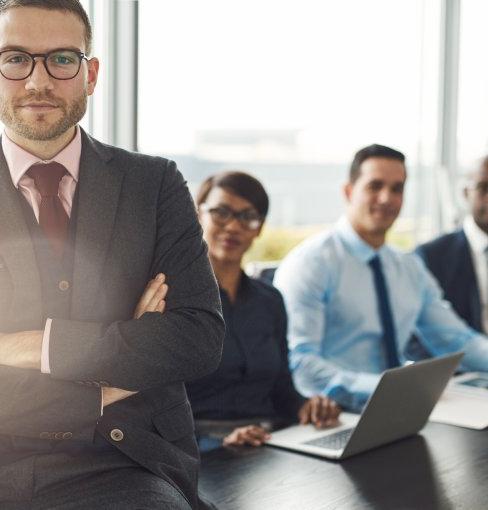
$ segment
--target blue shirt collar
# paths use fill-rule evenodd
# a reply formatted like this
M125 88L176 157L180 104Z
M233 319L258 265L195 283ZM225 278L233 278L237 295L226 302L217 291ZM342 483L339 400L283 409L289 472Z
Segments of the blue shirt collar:
M367 264L373 257L377 255L381 257L382 253L388 250L388 246L384 245L377 250L372 247L361 238L354 229L347 218L344 215L336 224L335 228L340 238L350 253L360 261Z

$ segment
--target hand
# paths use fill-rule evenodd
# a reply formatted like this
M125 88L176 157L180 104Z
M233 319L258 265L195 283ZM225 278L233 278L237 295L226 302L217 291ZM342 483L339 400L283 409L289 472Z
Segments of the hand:
M136 307L133 318L138 320L145 312L158 312L163 313L165 308L165 298L169 287L165 283L165 274L159 273L155 278L149 281Z
M298 412L298 416L300 424L313 423L318 428L322 428L336 425L338 416L342 410L338 404L329 398L322 396L315 396L305 402L305 403Z
M125 390L119 388L111 387L102 387L102 407L104 408L107 406L136 394L137 392L133 391Z
M248 426L236 428L233 432L224 438L223 443L225 446L234 445L246 445L259 446L261 445L272 436L262 427L254 425L250 425Z
M21 331L16 333L0 334L0 365L5 365L17 368L32 369L41 370L41 355L43 331Z

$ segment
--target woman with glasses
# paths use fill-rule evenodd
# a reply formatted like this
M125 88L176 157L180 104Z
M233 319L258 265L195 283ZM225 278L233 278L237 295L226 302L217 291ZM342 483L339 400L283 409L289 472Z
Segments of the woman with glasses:
M219 285L226 330L222 360L216 372L202 379L186 384L195 419L200 448L206 450L222 445L261 445L269 436L268 429L279 424L298 420L302 423L313 422L318 428L334 424L340 411L336 404L325 397L317 396L307 400L294 389L288 365L286 334L286 314L281 294L273 287L247 276L241 269L243 256L260 233L268 211L268 196L260 182L246 173L233 171L215 175L207 179L198 190L196 200L200 220L209 251L209 256Z

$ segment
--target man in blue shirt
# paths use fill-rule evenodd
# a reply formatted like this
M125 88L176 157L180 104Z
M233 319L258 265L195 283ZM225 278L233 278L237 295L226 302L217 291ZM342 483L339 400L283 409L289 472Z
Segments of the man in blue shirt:
M332 229L307 240L291 252L280 265L274 283L282 291L289 317L290 364L297 389L304 395L322 393L334 399L344 407L353 410L360 410L375 387L383 370L406 362L404 350L413 332L433 356L461 350L465 352L463 367L470 370L488 371L488 339L467 326L443 299L437 283L416 255L398 252L385 244L385 236L399 214L402 206L406 176L405 158L402 153L382 145L372 145L359 150L352 163L344 193L347 203L347 213Z

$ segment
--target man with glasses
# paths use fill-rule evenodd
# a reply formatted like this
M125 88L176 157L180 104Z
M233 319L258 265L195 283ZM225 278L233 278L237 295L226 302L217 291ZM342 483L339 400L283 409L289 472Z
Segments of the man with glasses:
M418 247L417 251L436 278L443 290L445 298L451 303L458 314L473 328L481 332L488 333L488 156L478 163L477 169L468 175L464 193L469 209L469 213L465 218L462 229L442 236Z
M278 268L275 283L284 296L289 318L290 363L297 389L306 396L318 393L328 396L347 409L360 411L378 383L381 371L406 363L405 349L414 332L426 349L435 356L463 350L462 368L469 370L488 371L488 339L467 326L442 298L442 294L434 278L415 254L398 252L386 244L386 235L401 211L407 174L404 154L389 147L375 144L359 150L352 161L344 193L347 204L346 215L332 229L304 242L290 253Z
M167 508L186 509L199 507L196 488L198 461L191 411L182 382L213 372L218 365L224 330L218 294L191 197L174 163L164 159L134 154L99 143L78 126L97 81L99 61L90 57L91 25L78 0L4 0L0 2L0 119L5 126L0 149L0 452L0 508L99 509Z

